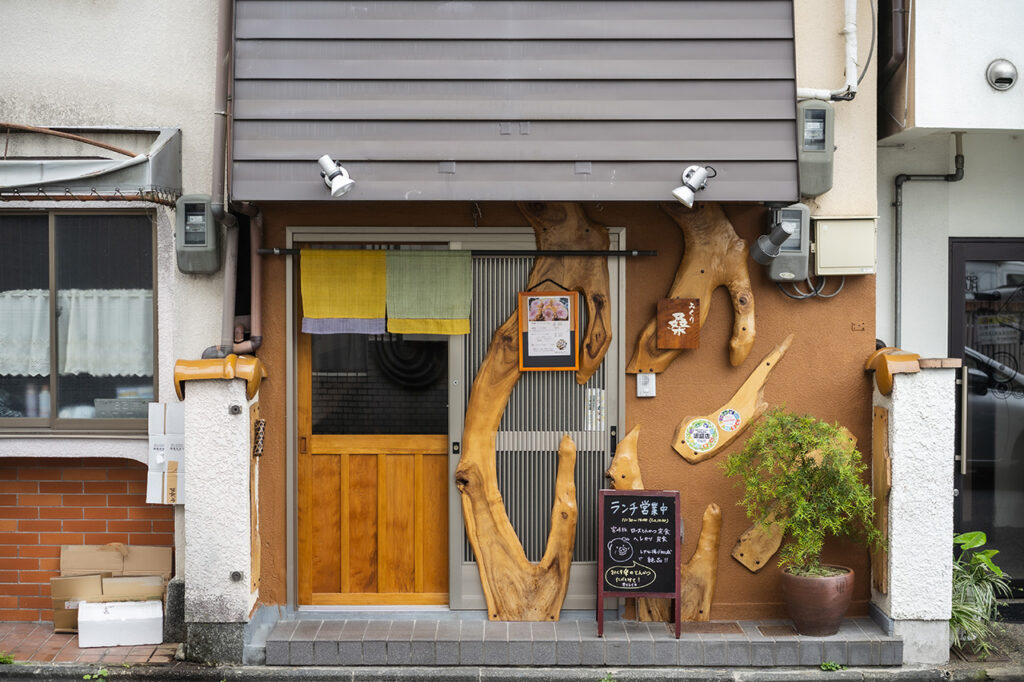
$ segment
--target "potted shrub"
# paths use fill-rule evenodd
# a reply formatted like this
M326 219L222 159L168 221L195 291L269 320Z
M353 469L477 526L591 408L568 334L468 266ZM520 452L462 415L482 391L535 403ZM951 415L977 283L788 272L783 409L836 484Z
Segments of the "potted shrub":
M998 618L998 596L1010 597L1009 577L991 560L999 550L982 548L988 540L984 532L976 531L955 535L953 541L961 550L953 561L952 584L952 605L950 623L951 644L965 651L969 646L975 654L986 658L991 650L991 639L995 631L995 624Z
M727 476L739 476L744 495L739 502L751 520L768 525L771 513L784 530L778 565L783 566L782 585L787 609L798 631L804 635L823 636L835 633L849 605L854 579L852 568L823 565L820 559L825 539L829 535L846 535L874 548L882 541L873 523L873 497L863 477L866 467L848 431L808 415L799 415L778 408L768 412L756 426L741 451L730 456L723 465Z

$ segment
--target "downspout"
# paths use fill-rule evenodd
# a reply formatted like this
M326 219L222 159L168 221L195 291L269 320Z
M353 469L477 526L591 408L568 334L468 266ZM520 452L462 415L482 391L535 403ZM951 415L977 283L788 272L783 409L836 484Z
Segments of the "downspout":
M233 0L218 0L218 15L217 64L215 90L215 116L211 192L211 209L214 219L225 227L225 259L223 272L224 284L222 307L222 328L220 345L206 348L202 354L202 358L213 358L224 357L232 351L234 334L234 304L237 274L238 222L234 215L226 210L225 193L227 120L229 116L228 82L232 57L233 14L234 5Z
M247 201L239 210L250 218L250 338L245 341L237 338L233 344L232 351L236 354L248 354L253 353L262 345L262 322L261 318L262 302L262 258L259 254L259 249L262 243L263 227L263 219L262 212L256 207Z
M844 25L840 33L845 36L845 86L834 90L806 88L797 88L797 99L842 100L846 101L853 100L856 94L858 85L857 52L857 0L845 0Z
M955 132L955 156L954 160L955 172L946 174L900 174L895 177L894 222L894 249L895 253L894 280L894 323L895 347L901 347L901 332L902 316L901 312L902 296L902 223L903 201L903 185L910 181L935 181L958 182L964 178L964 159L962 143L963 132Z
M892 0L890 23L891 38L889 47L890 51L889 59L878 71L878 90L882 91L889 83L906 60L907 54L907 44L908 12L906 6L907 0Z

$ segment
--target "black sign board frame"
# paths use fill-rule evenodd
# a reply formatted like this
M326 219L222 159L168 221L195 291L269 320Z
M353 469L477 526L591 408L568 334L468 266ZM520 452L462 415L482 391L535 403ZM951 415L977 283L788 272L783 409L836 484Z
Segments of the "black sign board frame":
M603 636L604 614L603 604L606 597L634 597L667 598L672 600L675 619L675 636L679 639L681 632L681 608L679 596L681 560L679 525L680 491L656 490L606 490L599 490L597 623L599 636ZM612 519L606 513L614 503L641 507L644 500L657 502L668 506L666 513L656 515L666 520L656 522L648 516L640 514L629 516L631 520L617 527L616 533L611 533ZM618 587L608 582L607 572L626 561L654 574L651 582L637 587ZM658 552L670 549L671 559L655 568L634 562L635 555L653 546L652 539L657 542ZM653 591L644 591L646 586L661 587ZM619 560L613 559L613 552L626 558ZM667 525L667 536L659 526ZM668 541L657 541L657 537L667 537ZM670 577L665 575L667 570L673 571ZM672 591L666 590L670 582Z

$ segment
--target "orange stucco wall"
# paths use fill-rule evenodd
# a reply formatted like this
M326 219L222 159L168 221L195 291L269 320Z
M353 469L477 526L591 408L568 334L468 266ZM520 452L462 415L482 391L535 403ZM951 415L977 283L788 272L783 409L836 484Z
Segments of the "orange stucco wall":
M849 277L842 292L833 299L792 300L784 296L751 259L750 264L755 301L757 340L746 362L736 369L729 364L727 346L732 324L731 304L724 288L715 292L698 351L685 351L657 380L657 398L636 399L634 378L626 378L626 429L640 424L640 464L646 486L680 490L686 535L683 550L684 561L693 552L704 507L711 501L722 505L723 518L718 587L712 610L712 619L773 617L783 615L778 568L772 565L753 575L729 556L733 543L750 524L735 503L739 493L717 466L724 456L741 446L744 438L714 458L695 466L685 462L670 447L675 425L686 416L704 414L724 404L766 353L789 333L795 333L794 344L771 376L764 393L767 402L839 422L855 433L866 459L870 456L870 382L861 365L874 348L874 276ZM260 479L262 550L261 603L286 603L286 416L285 259L264 257L264 347L259 351L271 378L261 387L261 406L268 425ZM683 249L681 232L656 203L586 204L588 215L597 222L626 228L626 247L658 250L660 256L627 261L625 355L631 355L638 333L670 286ZM471 208L467 203L370 204L346 201L313 205L264 205L265 229L264 247L285 247L285 226L342 225L425 228L472 225ZM869 596L868 559L862 548L834 541L826 547L826 560L851 566L858 573L853 613L864 613ZM729 205L725 208L739 235L749 242L763 231L764 207L749 205ZM527 225L514 203L483 204L482 226Z

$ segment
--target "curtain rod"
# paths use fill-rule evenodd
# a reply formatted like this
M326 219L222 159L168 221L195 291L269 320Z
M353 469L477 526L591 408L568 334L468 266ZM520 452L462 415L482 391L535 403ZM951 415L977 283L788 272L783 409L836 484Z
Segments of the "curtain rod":
M470 254L475 257L528 256L595 256L636 257L653 257L658 255L657 250L612 250L606 251L596 250L490 250L470 249ZM302 250L291 248L262 248L257 250L260 255L299 255ZM311 250L336 250L320 248Z

